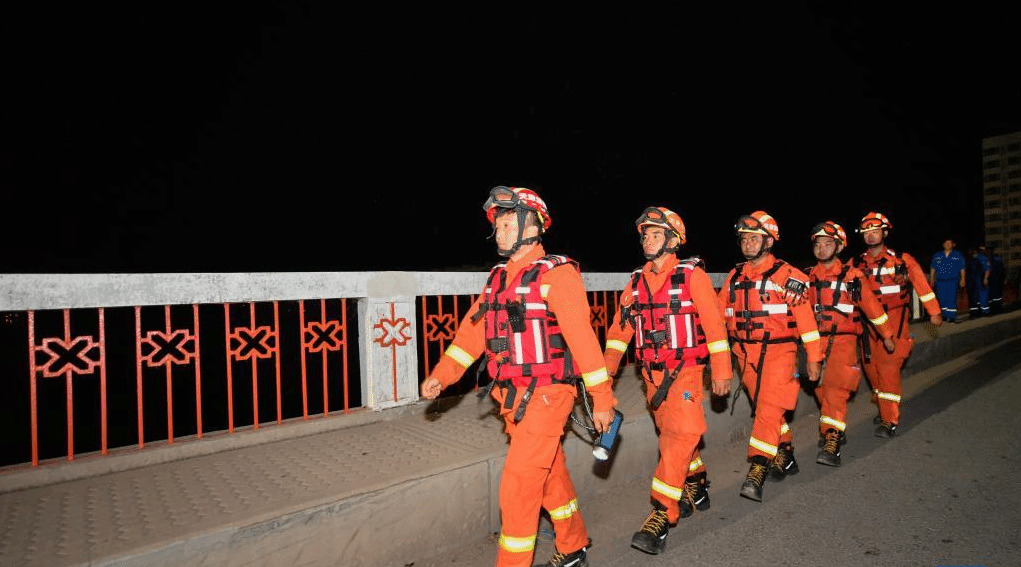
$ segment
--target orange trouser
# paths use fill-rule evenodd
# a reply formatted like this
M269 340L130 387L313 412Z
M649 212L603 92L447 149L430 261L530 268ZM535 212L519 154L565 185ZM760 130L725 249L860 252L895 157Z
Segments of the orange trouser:
M844 432L846 427L847 402L852 392L857 390L861 377L861 369L858 358L858 335L833 335L832 340L832 347L828 347L830 352L825 363L825 369L819 385L815 388L815 394L820 404L820 419L819 428L822 433L832 428ZM832 337L823 335L822 340L824 344L828 344Z
M762 365L760 390L755 409L755 415L748 450L748 458L761 455L771 459L775 456L779 445L791 442L792 437L783 413L795 408L800 385L795 375L796 355L797 351L794 341L764 345L760 343L736 343L732 349L737 356L742 378L742 383L747 389L750 400L756 400L756 383L759 379L756 370L759 364L761 349L766 348Z
M666 507L669 521L674 524L681 516L678 504L686 477L706 470L697 449L702 434L707 430L702 403L703 397L703 364L683 367L668 392L667 397L653 414L659 433L659 447L660 457L651 486L651 497ZM649 375L645 374L646 380L647 400L651 401L663 379L664 371L651 371L651 384Z
M564 427L575 400L575 387L564 385L537 387L521 421L515 424L510 421L524 391L520 388L513 409L501 409L506 421L506 431L510 437L510 444L502 474L499 496L502 525L496 564L499 567L531 567L541 508L545 508L554 522L556 549L564 554L576 551L588 543L588 534L581 516L574 487L570 478L561 444ZM493 390L493 397L502 403L506 392L499 388Z
M883 346L882 341L877 338L874 332L869 332L871 360L865 363L865 373L876 396L881 420L895 424L899 423L899 408L902 390L901 368L910 354L914 343L909 334L907 317L903 317L901 321L900 333L894 333L895 349L893 353L888 353ZM895 310L890 313L891 320L900 317L900 310Z

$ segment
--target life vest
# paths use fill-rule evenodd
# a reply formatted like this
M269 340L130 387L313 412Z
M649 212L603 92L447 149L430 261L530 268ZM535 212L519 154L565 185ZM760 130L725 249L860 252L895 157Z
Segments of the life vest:
M815 288L816 294L814 308L820 336L846 334L857 335L862 332L862 322L860 310L856 306L861 296L861 282L859 278L855 277L847 279L850 266L844 265L837 276L828 275L821 278L816 275L816 268L809 273L811 285Z
M736 343L768 343L793 342L798 340L797 324L789 304L784 298L785 292L802 297L807 289L807 282L801 282L791 277L791 267L783 260L775 260L775 264L753 281L744 274L739 263L729 284L729 307L724 308L729 337Z
M908 268L902 253L897 253L890 249L886 249L873 266L867 257L868 253L863 253L855 258L854 266L862 270L867 277L873 292L880 301L887 313L895 309L905 307L909 304L913 288L908 277Z
M696 259L687 259L679 262L674 268L667 282L653 293L639 268L632 273L631 286L633 301L628 310L628 316L635 331L636 358L645 365L660 369L673 367L675 362L705 364L709 353L706 339L697 310L692 300L690 288L690 275L701 262Z
M506 386L534 388L555 383L572 383L582 374L571 357L555 316L550 310L541 290L543 277L549 270L564 264L571 264L577 270L578 264L565 256L549 255L532 262L530 266L523 269L508 283L505 263L498 264L491 270L475 320L485 316L487 370L496 384Z

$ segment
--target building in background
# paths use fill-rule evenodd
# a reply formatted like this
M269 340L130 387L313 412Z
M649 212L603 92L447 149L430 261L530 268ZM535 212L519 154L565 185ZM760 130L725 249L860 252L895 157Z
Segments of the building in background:
M982 139L982 160L985 242L987 246L993 246L1007 265L1008 273L1014 274L1021 265L1021 131Z

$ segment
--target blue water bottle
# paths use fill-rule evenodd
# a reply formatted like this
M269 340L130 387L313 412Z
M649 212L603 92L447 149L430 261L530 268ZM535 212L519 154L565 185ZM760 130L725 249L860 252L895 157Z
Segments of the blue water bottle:
M619 429L624 415L619 411L615 409L613 419L605 433L601 434L593 448L593 456L597 459L603 461L607 460L614 445L618 437Z

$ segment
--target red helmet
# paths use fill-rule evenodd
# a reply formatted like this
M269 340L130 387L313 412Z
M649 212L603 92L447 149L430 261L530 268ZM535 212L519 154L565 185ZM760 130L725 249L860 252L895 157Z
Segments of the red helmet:
M862 233L873 230L882 229L892 229L892 224L886 216L878 212L870 212L862 218L858 228L855 232Z
M775 241L779 241L779 233L778 226L774 218L769 214L764 211L755 211L749 215L745 215L739 218L735 226L735 230L739 233L745 232L761 234L772 237Z
M811 235L811 239L814 241L817 236L828 236L836 239L842 245L846 247L847 243L846 231L838 224L832 221L826 221L816 225L812 230Z
M635 222L638 232L642 233L644 227L649 226L654 226L661 227L674 233L678 238L680 244L686 244L686 229L681 217L669 209L662 207L650 207L644 210L642 214Z
M492 189L489 197L483 207L490 224L494 223L498 208L507 209L517 208L535 212L539 217L544 232L553 224L544 202L535 191L527 188L499 186Z

